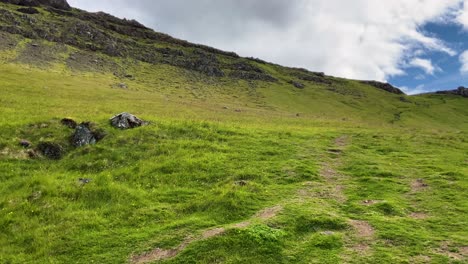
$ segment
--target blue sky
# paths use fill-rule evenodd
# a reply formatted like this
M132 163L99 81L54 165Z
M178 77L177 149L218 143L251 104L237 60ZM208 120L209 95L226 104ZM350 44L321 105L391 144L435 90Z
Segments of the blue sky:
M422 27L421 31L438 39L443 41L446 45L455 51L456 55L450 55L446 53L438 51L426 51L417 57L431 61L432 65L436 68L433 73L429 73L424 69L420 67L409 66L405 70L405 74L391 77L387 80L394 85L403 88L411 93L414 93L454 89L460 86L468 86L468 74L461 73L462 64L459 58L460 54L468 49L468 32L462 25L454 23L438 23L430 22Z
M215 47L221 49L235 52L242 56L259 58L286 66L306 68L310 70L324 72L329 75L360 80L388 81L410 94L468 86L468 4L468 0L272 0L199 0L195 1L179 0L68 0L72 6L91 11L104 11L123 18L135 19L157 31L166 33L178 38Z

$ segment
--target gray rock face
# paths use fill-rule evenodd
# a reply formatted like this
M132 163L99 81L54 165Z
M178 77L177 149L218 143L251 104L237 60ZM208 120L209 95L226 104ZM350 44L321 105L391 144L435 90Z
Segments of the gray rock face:
M457 88L459 89L454 90L442 91L438 91L435 93L440 94L450 94L457 95L465 97L468 97L468 88L466 88L462 86L461 86Z
M93 133L89 127L89 125L85 123L82 123L76 127L74 134L72 136L71 142L73 146L78 147L79 147L91 144L95 144L97 141Z
M25 6L30 6L34 7L42 5L47 6L49 6L57 9L66 10L71 10L71 6L68 4L66 0L0 0L0 2L8 3L13 4Z
M110 119L111 125L116 128L123 129L129 129L142 126L148 124L148 122L144 121L129 113L125 112L122 113L115 116Z
M361 81L361 83L369 85L374 87L388 92L391 93L402 95L404 94L404 92L388 83L384 83L375 81Z

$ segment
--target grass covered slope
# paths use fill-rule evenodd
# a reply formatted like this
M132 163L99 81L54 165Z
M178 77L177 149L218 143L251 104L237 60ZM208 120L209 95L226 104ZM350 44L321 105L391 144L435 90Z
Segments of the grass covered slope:
M468 191L468 111L466 98L450 95L407 96L389 93L358 81L342 79L238 57L232 54L163 37L132 22L109 19L108 24L95 24L96 16L77 10L68 12L39 7L35 25L24 24L29 19L17 11L17 6L0 3L0 10L7 10L20 23L10 25L11 15L0 18L0 129L0 263L352 263L466 263L468 255ZM127 53L116 55L98 45L108 42L80 39L72 43L61 27L79 21L114 38L136 41L152 60L144 61L126 48ZM90 121L108 134L95 145L76 148L69 143L73 130L59 123L66 116L80 122ZM21 138L31 141L33 150L42 142L60 143L66 153L59 161L43 157L29 158L28 150L19 145ZM109 117L124 111L130 112L152 124L130 130L116 130L109 125ZM54 22L61 39L46 39L28 32L39 32L35 27L51 29ZM124 37L129 22L151 35L144 40L139 36ZM299 82L305 87L297 88L291 81ZM97 52L91 50L89 44L96 46ZM21 30L10 34L15 26ZM88 184L78 179L91 179Z

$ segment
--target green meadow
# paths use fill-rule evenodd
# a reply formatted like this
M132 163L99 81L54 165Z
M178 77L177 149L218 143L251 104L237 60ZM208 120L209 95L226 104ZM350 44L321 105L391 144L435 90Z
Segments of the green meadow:
M0 263L468 263L468 98L451 95L425 95L411 96L392 94L357 81L328 77L331 84L304 82L305 87L299 90L289 83L291 69L271 64L251 63L276 78L277 82L241 80L229 77L210 77L202 73L165 64L151 64L127 58L110 57L99 53L83 52L93 59L73 62L68 58L80 51L75 47L0 33ZM96 144L75 148L70 143L71 129L60 124L61 118L71 118L78 122L92 122L107 134ZM127 130L114 129L108 119L122 112L129 112L147 121L149 125ZM61 145L65 154L60 160L51 160L39 154L36 147L45 141ZM29 140L33 145L28 149L19 145L20 140ZM126 78L114 73L116 69L132 75ZM221 61L231 59L218 55Z

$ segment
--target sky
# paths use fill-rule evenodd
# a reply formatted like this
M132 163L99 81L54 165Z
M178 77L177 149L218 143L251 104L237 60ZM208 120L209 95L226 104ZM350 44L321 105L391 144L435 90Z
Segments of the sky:
M200 0L194 1L178 0L67 0L72 6L92 12L103 11L122 18L135 19L156 31L166 33L174 37L234 52L246 57L254 57L287 66L300 67L334 76L356 79L389 82L410 94L442 90L455 89L460 86L468 86L468 0L264 0Z

